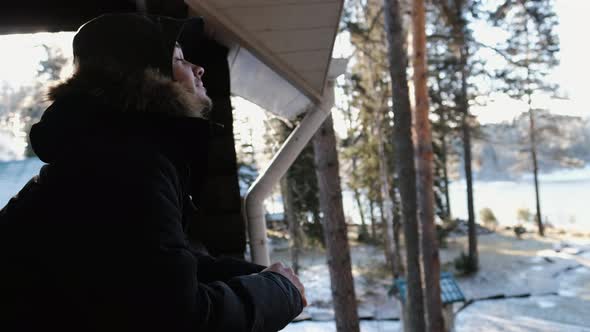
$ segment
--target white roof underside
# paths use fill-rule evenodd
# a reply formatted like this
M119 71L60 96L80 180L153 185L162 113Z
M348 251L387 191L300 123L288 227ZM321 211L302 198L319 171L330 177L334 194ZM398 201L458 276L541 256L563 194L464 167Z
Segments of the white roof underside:
M309 105L320 100L330 64L332 51L344 0L184 0L191 9L191 14L203 16L208 26L214 28L213 37L230 48L229 58L232 93L242 97L279 116L290 119L305 111Z

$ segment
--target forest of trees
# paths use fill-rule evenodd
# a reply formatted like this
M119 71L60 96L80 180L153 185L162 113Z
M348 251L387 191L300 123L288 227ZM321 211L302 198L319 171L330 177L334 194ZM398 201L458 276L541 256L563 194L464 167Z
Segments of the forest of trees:
M19 142L19 137L24 147L24 157L30 157L35 155L26 140L31 127L35 123L39 120L43 112L48 107L48 102L46 96L47 88L62 78L61 75L66 66L71 63L71 58L65 55L60 48L53 45L42 44L38 45L45 51L45 56L38 64L36 80L27 85L16 87L11 86L8 82L0 81L0 134L5 135L12 138L11 142ZM15 158L21 158L20 152L0 146L0 153L4 155L11 155Z
M553 116L545 111L529 108L528 113L510 123L499 125L480 125L469 109L472 105L485 103L491 85L497 87L514 99L529 101L540 93L557 92L558 87L546 80L547 73L556 66L559 43L554 31L555 23L552 1L509 1L448 0L435 2L384 0L347 0L340 31L348 34L353 50L349 70L337 87L341 93L338 112L346 127L337 144L342 188L352 195L361 222L357 240L381 245L392 276L405 276L408 281L407 309L404 314L407 331L441 331L445 329L441 313L440 288L437 276L440 270L435 219L444 227L451 227L453 218L449 193L449 182L459 174L467 180L469 246L465 247L464 266L469 274L479 269L473 181L493 175L493 167L504 170L503 176L516 176L525 172L537 173L541 166L582 166L586 157L576 158L575 153L584 154L580 139L587 136L587 124L581 119L558 119L585 134L575 139L556 128ZM310 145L283 179L281 190L291 237L293 261L298 269L297 256L305 242L302 238L317 236L318 228L310 225L324 225L323 231L328 230L331 222L322 220L320 198L323 188L318 188L313 170L317 165L317 144ZM491 45L478 41L473 27L482 23L505 32L508 38ZM503 62L502 70L488 64L481 50L492 51L496 62ZM338 331L353 331L344 323L338 323L338 313L346 311L336 311ZM542 144L549 136L569 144ZM541 211L538 207L535 218L542 234ZM510 140L517 150L502 144ZM335 307L342 305L335 297ZM283 126L283 138L288 127ZM331 234L324 239L329 243Z

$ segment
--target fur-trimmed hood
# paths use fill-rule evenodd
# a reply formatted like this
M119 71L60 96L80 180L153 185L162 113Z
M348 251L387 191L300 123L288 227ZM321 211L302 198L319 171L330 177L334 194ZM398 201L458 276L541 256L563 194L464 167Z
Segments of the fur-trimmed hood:
M50 163L73 156L80 152L96 147L104 142L121 140L131 136L141 136L179 154L198 151L199 147L207 144L210 127L205 115L207 103L185 90L182 85L150 68L134 74L109 66L86 66L84 71L80 71L67 81L51 89L48 96L53 103L45 112L40 121L32 127L30 137L33 150L43 161Z
M189 92L178 82L174 81L150 67L142 72L129 74L123 69L119 69L113 66L94 65L88 69L74 74L72 78L57 86L50 89L48 95L50 100L55 102L60 99L82 94L88 95L94 98L99 102L123 113L158 113L169 116L184 117L205 118L208 111L209 105L197 96Z

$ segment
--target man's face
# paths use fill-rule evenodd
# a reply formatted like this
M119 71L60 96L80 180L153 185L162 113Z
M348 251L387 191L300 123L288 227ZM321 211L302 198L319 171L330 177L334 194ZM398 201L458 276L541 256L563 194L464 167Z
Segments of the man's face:
M204 69L201 67L193 64L184 59L183 53L181 48L178 46L174 48L173 59L173 79L183 85L187 91L196 95L207 105L211 106L211 99L207 96L205 87L203 86L202 77L204 74Z

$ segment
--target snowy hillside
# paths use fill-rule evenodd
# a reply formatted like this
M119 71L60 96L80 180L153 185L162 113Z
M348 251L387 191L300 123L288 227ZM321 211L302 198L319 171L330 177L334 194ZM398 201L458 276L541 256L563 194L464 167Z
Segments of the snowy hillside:
M528 114L523 114L510 123L490 124L481 126L474 136L472 149L474 170L476 178L482 180L501 180L516 179L532 171L532 165L530 152L529 123ZM577 117L557 115L546 112L538 112L536 118L537 153L540 173L547 173L560 169L572 169L584 167L590 160L590 120ZM454 144L456 152L462 150L460 140L456 140ZM460 162L453 166L462 177L462 167Z

